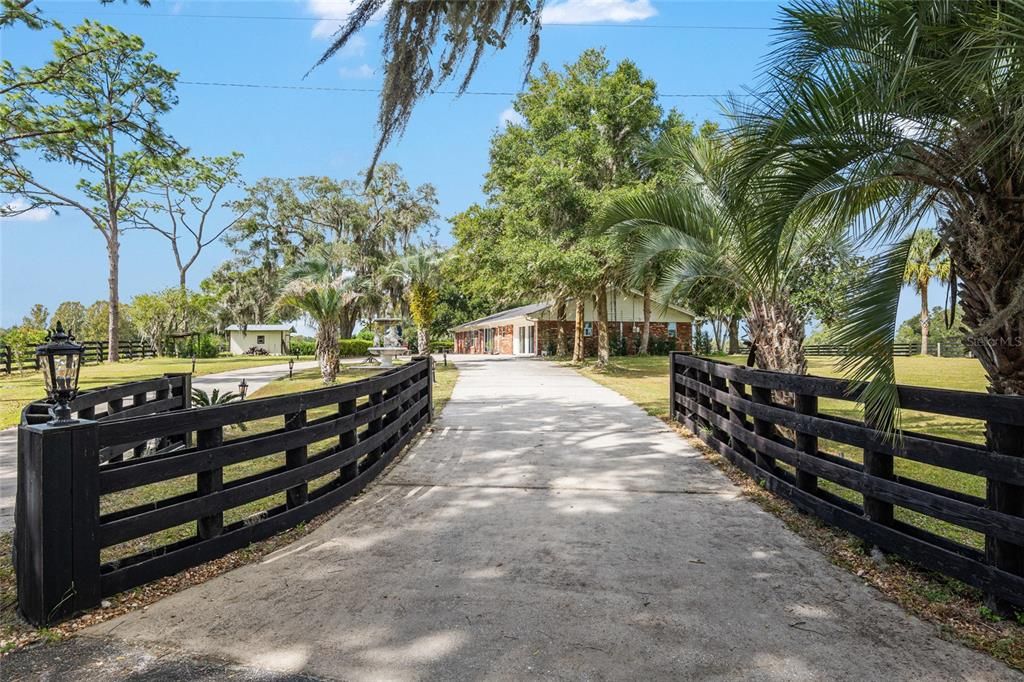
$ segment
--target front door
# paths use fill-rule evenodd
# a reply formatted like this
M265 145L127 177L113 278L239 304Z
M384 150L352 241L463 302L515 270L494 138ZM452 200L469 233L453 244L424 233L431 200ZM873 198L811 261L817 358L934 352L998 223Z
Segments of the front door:
M532 325L518 328L517 353L522 354L534 354L534 329Z

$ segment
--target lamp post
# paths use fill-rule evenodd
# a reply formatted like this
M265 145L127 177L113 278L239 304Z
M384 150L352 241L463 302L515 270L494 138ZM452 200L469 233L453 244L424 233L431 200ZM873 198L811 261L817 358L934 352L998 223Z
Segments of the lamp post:
M289 379L291 380L293 377L294 359L290 358L288 363L289 371Z
M196 366L196 361L197 357L195 353L193 352L191 360L191 370L192 374L195 374Z
M51 418L50 425L64 425L77 422L71 418L70 402L78 393L79 374L84 347L74 342L74 337L65 331L58 320L54 329L47 333L46 343L38 346L36 350L37 361L43 370L46 391L49 397L55 404L50 410Z
M241 400L245 399L248 387L247 381L243 378L238 386L238 393Z

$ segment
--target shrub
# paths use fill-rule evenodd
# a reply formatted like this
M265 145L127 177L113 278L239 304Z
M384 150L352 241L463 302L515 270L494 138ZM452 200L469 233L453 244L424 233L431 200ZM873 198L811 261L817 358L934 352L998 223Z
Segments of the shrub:
M360 338L344 339L339 342L339 352L342 357L361 357L368 355L368 348L372 345L371 341Z
M315 340L306 338L297 338L293 337L290 341L290 352L294 355L311 356L315 354Z
M222 341L219 335L206 333L208 334L202 334L197 337L190 337L182 349L179 355L183 357L190 357L194 354L198 358L215 358L219 356L221 352Z
M269 351L264 348L257 346L253 346L245 351L244 355L263 356L269 355Z
M670 338L666 339L652 337L649 341L649 353L652 355L667 355L676 348L675 339Z

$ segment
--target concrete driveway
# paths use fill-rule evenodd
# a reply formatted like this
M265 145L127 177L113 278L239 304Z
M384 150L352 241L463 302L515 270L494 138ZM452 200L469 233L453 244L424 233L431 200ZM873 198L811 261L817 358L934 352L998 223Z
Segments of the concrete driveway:
M987 657L939 639L933 627L911 617L810 548L777 519L739 496L734 487L681 438L624 398L569 370L543 360L463 359L454 395L432 429L385 478L309 536L269 557L85 632L96 652L152 652L148 660L223 661L272 674L352 680L469 679L751 679L778 680L1017 679L1012 671ZM29 655L9 658L13 672L38 671ZM95 680L112 670L99 653L88 663Z

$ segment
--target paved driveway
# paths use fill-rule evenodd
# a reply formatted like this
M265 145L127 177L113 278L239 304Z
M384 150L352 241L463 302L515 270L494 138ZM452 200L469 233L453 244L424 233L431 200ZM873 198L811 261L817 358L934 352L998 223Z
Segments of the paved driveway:
M462 362L454 396L432 429L384 479L311 535L263 560L87 631L97 647L113 651L176 651L180 660L225 660L263 670L349 680L568 678L572 679L1004 679L1014 674L991 659L935 637L935 629L909 616L808 547L772 516L737 495L736 489L681 438L619 395L557 365L539 360L476 359Z

